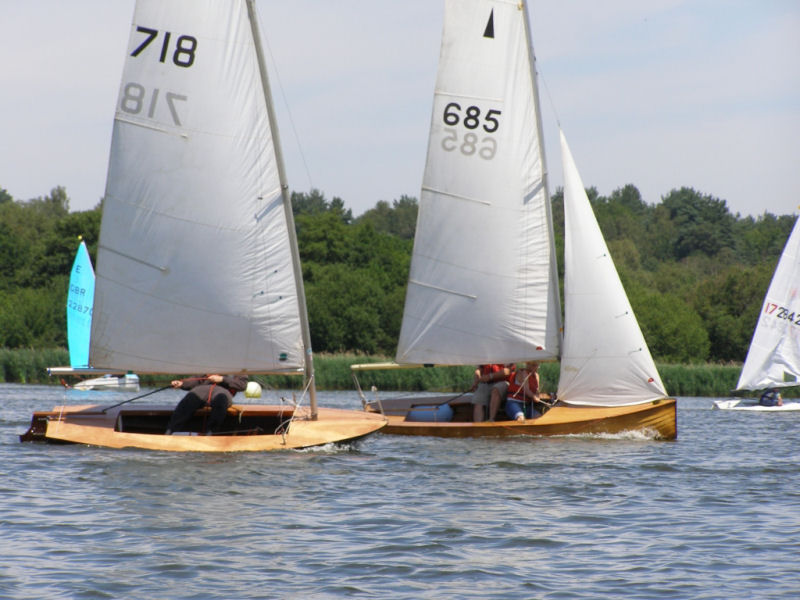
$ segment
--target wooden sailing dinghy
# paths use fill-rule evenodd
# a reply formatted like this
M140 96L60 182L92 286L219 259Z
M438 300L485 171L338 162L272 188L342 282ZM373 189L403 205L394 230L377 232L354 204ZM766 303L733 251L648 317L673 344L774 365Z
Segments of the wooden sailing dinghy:
M797 219L785 246L766 294L749 349L736 387L736 391L755 391L800 386L800 219ZM717 409L779 412L800 410L800 402L785 402L780 406L762 406L757 400L737 398L717 401L713 404Z
M309 406L241 404L237 396L219 435L204 435L205 414L200 410L183 435L164 435L174 405L64 406L34 414L31 428L21 440L62 441L102 446L191 451L247 451L299 448L358 439L386 425L382 415L317 407L307 315L292 215L253 0L229 0L198 4L192 0L137 0L115 118L100 237L89 363L99 369L169 374L294 373L305 376Z
M466 365L561 360L558 402L540 417L521 421L472 422L469 393L451 402L451 411L430 410L428 420L417 403L432 409L445 399L364 401L368 410L385 413L390 421L384 433L463 437L638 432L669 440L676 437L676 401L668 397L613 264L563 135L561 140L565 183L565 326L562 340L558 276L534 63L525 2L498 0L446 0L444 28L427 158L396 365ZM371 365L352 365L355 373L375 367Z

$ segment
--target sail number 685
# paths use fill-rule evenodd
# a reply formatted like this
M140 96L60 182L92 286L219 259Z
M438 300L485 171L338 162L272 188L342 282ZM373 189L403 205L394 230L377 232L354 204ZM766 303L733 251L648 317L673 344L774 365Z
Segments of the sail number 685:
M462 108L460 104L456 102L451 102L446 105L443 115L443 120L445 124L452 127L462 123L465 128L472 130L476 129L481 126L481 109L476 106L469 106L462 112ZM483 117L483 130L488 133L494 133L499 127L499 122L498 118L502 111L491 109Z
M474 105L463 109L458 102L450 102L446 106L443 113L443 123L449 127L444 128L445 136L441 142L441 147L448 152L458 151L465 156L477 155L486 160L493 159L497 151L497 141L492 135L479 137L475 130L481 128L490 135L498 130L500 123L499 119L501 111L493 109L486 112L483 116L480 108ZM460 135L457 126L462 125L467 131Z

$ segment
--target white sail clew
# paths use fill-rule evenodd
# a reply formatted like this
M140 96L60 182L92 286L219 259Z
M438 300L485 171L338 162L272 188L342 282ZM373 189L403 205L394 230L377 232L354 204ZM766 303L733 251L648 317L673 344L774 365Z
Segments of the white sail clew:
M737 386L738 390L757 390L775 387L796 386L800 378L800 217L796 222L784 249L766 295L746 359Z
M557 358L560 350L560 311L556 264L532 57L530 52L525 10L517 1L447 0L429 143L407 293L396 362L405 363L474 364Z
M211 373L293 371L304 367L300 311L287 214L282 198L278 164L255 44L245 2L202 2L202 11L195 0L139 0L136 7L116 111L101 229L91 344L91 364L96 368L168 373Z
M582 182L562 132L561 136L562 162L564 173L565 247L565 329L558 395L558 399L572 404L606 406L637 404L666 397L666 392L622 285L593 212Z

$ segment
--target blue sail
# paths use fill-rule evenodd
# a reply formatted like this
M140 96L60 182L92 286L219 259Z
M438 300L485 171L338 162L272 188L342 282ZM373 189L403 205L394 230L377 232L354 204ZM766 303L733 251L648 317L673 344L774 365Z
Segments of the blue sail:
M67 327L70 364L71 368L85 368L89 366L89 349L95 282L95 276L88 251L85 242L81 241L72 267L67 302Z

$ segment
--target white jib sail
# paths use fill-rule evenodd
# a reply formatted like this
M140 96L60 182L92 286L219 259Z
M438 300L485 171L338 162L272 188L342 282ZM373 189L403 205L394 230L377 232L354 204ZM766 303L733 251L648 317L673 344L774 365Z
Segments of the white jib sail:
M666 392L622 285L593 212L562 131L561 135L562 163L564 174L565 247L565 328L558 394L559 399L572 404L606 406L635 404L666 397Z
M91 362L97 368L131 369L141 372L194 373L294 370L304 365L298 304L289 239L265 98L245 1L143 0L137 1L115 116L97 265L97 281L91 341Z
M535 85L525 20L526 14L519 2L480 0L447 0L430 134L407 295L396 360L400 363L475 364L556 358L560 349L560 311L551 218L540 135Z
M746 359L736 389L756 390L768 388L798 385L800 378L800 217L796 222L784 249L766 295Z

